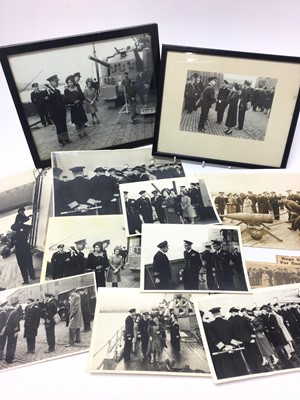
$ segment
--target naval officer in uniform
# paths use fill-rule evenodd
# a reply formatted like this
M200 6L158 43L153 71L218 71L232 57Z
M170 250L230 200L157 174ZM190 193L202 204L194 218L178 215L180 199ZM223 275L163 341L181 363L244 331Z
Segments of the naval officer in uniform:
M153 259L153 274L155 282L155 289L160 289L167 290L170 288L171 274L171 268L169 260L166 254L169 250L168 241L163 241L157 245L159 251L155 255Z
M200 254L192 248L193 242L184 239L184 263L185 261L183 272L183 280L184 290L197 290L199 289L198 285L199 281L199 272L202 265L201 261Z

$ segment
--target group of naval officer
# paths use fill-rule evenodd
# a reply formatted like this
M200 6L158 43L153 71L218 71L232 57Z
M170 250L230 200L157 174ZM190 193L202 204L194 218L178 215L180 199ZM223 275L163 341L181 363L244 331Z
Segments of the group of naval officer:
M183 268L179 271L182 281L184 290L199 290L199 281L204 282L209 290L235 290L234 275L237 274L242 275L243 268L241 255L236 247L233 253L223 248L222 242L216 239L205 245L205 250L201 254L192 248L193 242L184 239L184 250L183 254L184 260ZM155 289L160 290L168 290L172 288L172 267L166 253L169 251L169 245L167 241L163 241L157 245L159 249L153 258L153 276ZM242 290L246 290L246 285L244 276L240 277ZM203 278L206 273L206 280ZM205 273L201 272L205 270Z
M97 167L94 171L95 175L89 179L84 171L85 166L76 166L69 169L73 175L73 179L67 180L61 168L53 167L55 207L55 216L72 215L94 215L99 214L104 215L121 213L121 208L119 200L119 184L184 176L181 164L156 164L144 165L132 167L127 166L121 170L114 168Z

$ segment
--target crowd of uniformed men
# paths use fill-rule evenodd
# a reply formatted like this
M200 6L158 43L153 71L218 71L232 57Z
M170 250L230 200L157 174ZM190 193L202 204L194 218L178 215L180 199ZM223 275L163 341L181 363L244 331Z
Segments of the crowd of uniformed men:
M264 304L251 309L245 308L231 307L225 317L220 307L213 307L207 314L200 311L211 356L218 379L222 379L283 369L295 368L300 366L300 305L296 303L281 302L274 304Z
M188 77L185 88L184 101L184 109L189 115L201 108L200 118L198 124L198 132L207 132L207 127L209 111L213 104L216 104L215 108L216 114L216 123L222 125L225 111L227 109L227 115L225 123L227 128L225 134L231 134L233 128L237 125L237 130L242 130L244 127L246 113L251 107L253 112L260 111L269 116L273 102L275 87L260 86L255 88L251 88L252 82L246 79L243 85L233 82L230 83L224 79L220 83L216 76L205 77L195 72L193 75ZM219 82L220 87L216 96L215 89ZM206 86L203 82L204 78L207 82Z
M31 298L27 298L27 305L24 309L18 300L11 304L6 302L0 305L0 361L4 360L8 365L18 361L16 354L18 340L21 330L21 321L24 320L23 329L23 336L26 340L27 350L26 355L35 354L36 350L36 341L40 324L40 320L43 318L48 348L43 352L48 353L55 352L56 341L55 334L55 327L59 323L60 319L58 312L62 306L65 310L64 314L69 334L65 347L73 346L77 343L81 343L81 338L80 329L84 326L84 332L88 332L91 330L92 312L89 296L84 289L76 291L76 289L72 289L61 305L52 293L45 293L42 301Z
M274 191L265 191L259 194L255 194L251 191L244 193L230 193L226 194L223 192L219 192L217 196L215 196L214 200L218 214L222 216L227 214L242 213L249 213L272 214L275 220L280 220L281 215L288 213L288 220L292 224L287 228L295 231L300 229L300 191L293 192L292 190L286 190L286 194L279 194Z
M73 179L67 179L61 168L53 167L54 183L55 205L55 215L94 215L121 214L121 207L119 199L119 184L171 178L185 176L181 164L158 164L149 162L149 165L143 165L131 167L127 164L122 169L101 167L97 167L94 171L95 175L88 179L84 172L85 166L78 166L69 168L73 175Z
M205 250L200 253L192 248L193 243L188 240L184 240L184 253L183 251L184 263L183 268L179 272L180 276L178 280L182 280L184 290L199 290L200 287L205 289L214 290L246 290L246 285L243 271L243 267L241 255L236 247L232 253L223 247L223 243L219 240L213 240L205 244ZM169 259L166 254L169 250L169 245L167 241L163 241L156 246L159 248L153 259L153 277L156 290L171 290L172 268ZM234 281L234 275L238 275L240 287L237 288Z

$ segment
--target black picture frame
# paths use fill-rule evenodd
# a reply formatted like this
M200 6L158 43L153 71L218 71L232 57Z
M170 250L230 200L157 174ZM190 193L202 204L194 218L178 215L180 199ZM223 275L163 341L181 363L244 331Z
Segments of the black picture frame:
M1 63L32 157L37 168L49 167L51 163L51 151L68 150L89 150L125 148L132 148L152 143L154 131L159 63L159 49L158 26L156 23L119 29L9 46L0 48ZM80 125L70 123L72 109L85 106L81 97L79 106L74 103L66 104L67 124L68 134L64 136L65 128L57 134L56 124L48 125L52 122L49 103L50 83L47 79L56 75L59 79L58 85L65 82L66 77L79 72L82 77L80 83L83 91L86 79L90 77L93 81L90 85L95 85L98 104L96 100L99 125L93 115L93 124L80 120ZM28 89L34 90L31 85L38 82L40 88L46 81L48 85L43 87L41 98L42 108L38 109L33 103ZM133 83L131 91L124 90L123 80L126 72ZM63 95L65 88L58 86ZM103 63L96 62L95 57ZM135 101L131 100L134 94ZM76 130L79 125L81 130ZM130 112L130 101L132 106Z
M300 57L294 57L208 49L164 44L162 48L160 72L160 84L158 97L153 149L152 155L167 157L181 157L179 159L249 168L286 168L300 109ZM204 93L211 78L215 78L219 89L222 82L227 81L230 92L230 103L234 103L232 92L236 91L239 97L236 111L231 107L233 114L233 121L227 120L229 110L214 113L212 106L208 110L208 117L206 113L208 92ZM269 101L260 103L260 109L253 97L254 93ZM246 87L250 88L251 102L247 102ZM217 123L219 117L223 119ZM203 115L200 121L203 108Z

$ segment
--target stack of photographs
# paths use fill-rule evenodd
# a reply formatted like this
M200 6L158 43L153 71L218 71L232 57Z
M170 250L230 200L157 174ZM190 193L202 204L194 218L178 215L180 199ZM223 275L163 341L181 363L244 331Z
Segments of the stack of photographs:
M210 376L217 383L296 370L300 365L300 260L299 253L300 199L299 174L261 171L251 172L203 173L188 177L177 154L188 160L209 161L247 167L285 167L299 110L298 85L299 59L168 46L163 47L162 86L158 92L159 51L157 26L152 24L120 30L11 47L0 50L1 61L36 167L41 168L1 182L0 203L0 371L88 351L88 371L92 373L151 374L206 377ZM279 122L279 98L286 92L285 116ZM172 104L173 77L181 89ZM129 149L154 141L154 148ZM255 96L269 98L264 104L255 104ZM68 61L59 69L56 62L62 55ZM277 144L274 139L281 128L284 133ZM273 77L267 77L270 65L274 67ZM211 63L210 67L202 67L205 60ZM286 67L291 77L286 81ZM211 101L208 108L207 99L209 92ZM231 146L234 140L242 146Z

